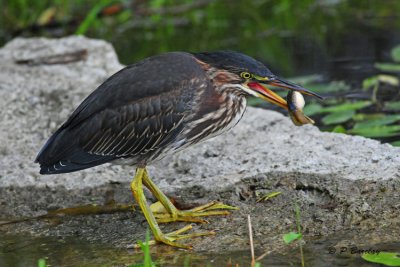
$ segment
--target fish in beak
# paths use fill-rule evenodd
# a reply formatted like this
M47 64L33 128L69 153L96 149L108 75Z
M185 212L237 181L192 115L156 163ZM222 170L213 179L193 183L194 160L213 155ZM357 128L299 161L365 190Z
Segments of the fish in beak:
M304 106L304 99L301 94L309 95L320 99L324 99L321 96L305 88L298 85L277 77L271 78L258 78L257 81L252 81L246 84L248 87L255 92L256 96L281 107L288 110L290 116L295 125L301 125L310 123L314 123L314 121L302 113L302 109ZM291 90L288 95L287 101L271 90L267 86L277 87Z

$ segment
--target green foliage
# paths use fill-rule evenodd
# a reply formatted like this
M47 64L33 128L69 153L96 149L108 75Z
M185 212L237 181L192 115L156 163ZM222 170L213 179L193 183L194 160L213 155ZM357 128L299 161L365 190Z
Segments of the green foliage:
M378 32L387 27L383 20L362 20L370 15L395 18L400 7L400 1L393 1L389 4L381 1L321 1L317 4L315 0L294 1L288 0L232 1L206 1L184 0L186 1L166 0L132 1L128 0L92 0L80 1L46 0L40 1L10 0L2 2L0 13L0 43L10 40L15 32L22 31L24 36L36 35L43 36L51 36L55 32L65 35L75 33L108 40L113 43L123 63L131 63L150 55L172 50L195 51L209 51L223 49L239 50L265 62L274 67L274 72L287 76L295 74L295 70L299 70L295 58L309 56L302 52L302 47L317 47L322 55L342 49L342 37L355 22L360 23ZM390 113L400 112L400 98L388 101L379 101L382 85L399 88L400 58L400 45L393 48L391 52L393 62L380 62L375 64L376 68L384 73L368 77L363 83L364 93L372 93L370 101L353 101L346 98L345 93L350 88L344 81L333 81L327 84L321 83L322 75L310 75L297 77L293 80L318 93L339 96L320 103L313 102L306 105L304 111L308 116L312 116L323 130L362 135L377 138L392 138L387 141L393 143L393 139L400 135L395 124L399 121L385 118L378 126L375 120L366 128L371 117L365 116L359 121L359 116L385 112ZM30 26L45 25L50 22L62 24L54 31L45 28L29 34ZM101 9L115 5L122 7L121 11L111 16L100 16ZM249 98L248 105L261 105L263 99ZM400 30L400 20L391 22L390 26Z
M387 141L393 145L400 146L400 142L392 140L400 136L400 131L399 127L400 115L396 114L400 111L400 80L398 75L400 74L400 64L388 63L379 63L375 66L381 70L394 73L390 75L386 74L380 74L369 77L364 80L362 84L363 93L358 94L365 99L366 95L370 94L370 100L367 101L353 100L345 94L341 97L331 97L326 100L319 103L313 100L304 107L304 114L315 118L321 129L334 132L341 133L355 134ZM301 83L309 89L322 94L341 95L341 92L346 92L349 88L342 82L335 81L328 84L320 84L319 79L315 76L307 76L293 79ZM394 61L399 61L400 46L396 46L391 53ZM393 101L389 98L383 88L396 88L391 90ZM381 95L386 95L385 101L381 99ZM397 89L398 93L393 94Z
M331 106L324 107L321 105L316 103L312 103L306 106L305 105L304 112L309 116L310 116L321 113L331 113L329 114L336 113L340 113L350 111L355 111L366 107L372 104L371 103L370 101L356 101L354 102L346 102L342 104L337 104L337 102L333 102Z
M322 129L328 126L334 126L328 130L333 131L333 132L354 134L372 138L384 138L400 136L400 125L397 125L400 120L400 115L396 114L391 115L382 113L364 113L362 109L369 107L374 104L370 101L362 101L350 102L348 99L344 104L334 104L337 102L333 102L330 106L325 107L319 104L313 103L305 107L304 111L308 116L312 116L314 117L318 115L322 116L320 120ZM395 104L391 103L385 105L385 109L400 109L400 105L396 102Z
M317 120L321 125L321 129L341 133L346 133L360 135L367 137L386 140L395 145L400 144L395 141L393 143L393 138L400 137L400 126L398 125L400 120L400 115L391 113L400 111L400 101L393 101L387 98L383 101L381 100L382 88L399 88L400 82L397 73L400 73L400 64L386 63L377 63L376 67L384 71L388 71L394 73L393 75L384 74L380 74L369 77L364 80L362 85L363 91L371 94L370 101L356 101L346 98L330 98L326 101L319 103L312 102L304 107L304 113L311 117L320 116ZM394 60L398 60L399 46L392 50L392 55ZM336 91L330 86L321 89L317 86L319 90L331 93ZM396 100L400 98L400 89L398 94L393 95L393 99ZM314 85L311 84L308 88L312 89Z
M138 243L144 255L143 263L141 263L128 266L130 267L156 267L155 263L153 262L151 258L149 240L150 242L150 234L148 230L146 232L146 241L143 243L142 241L138 241Z
M42 258L38 260L38 267L46 267L46 260Z
M380 138L389 137L400 136L400 125L385 125L383 126L374 126L358 128L355 128L348 130L348 133L360 135L367 137L374 138Z
M385 103L385 109L389 110L390 111L400 111L400 101L391 101L393 102L389 102Z
M382 71L393 72L400 72L400 64L394 63L375 63L374 67L375 66L378 69Z
M332 131L332 132L337 133L346 133L346 129L341 125L338 125L334 127Z
M89 0L77 2L78 1L72 1L56 0L52 1L48 0L39 1L17 0L11 0L1 4L2 7L0 11L0 25L3 25L0 29L0 36L7 34L1 30L6 30L13 31L20 30L35 24L44 24L43 20L48 12L52 10L56 11L53 15L55 16L54 20L63 21L67 20L75 15L79 15L83 11L89 6L94 6L99 1L93 0Z
M400 139L399 141L391 142L391 145L400 147Z
M288 0L250 1L203 1L188 0L182 1L166 0L133 1L127 0L101 1L91 0L81 1L45 0L41 1L9 0L2 3L0 13L0 43L10 39L12 32L27 29L33 25L49 21L53 18L55 22L65 23L58 32L84 34L112 41L124 63L131 63L144 57L166 51L176 50L193 51L206 51L220 49L230 49L242 51L269 63L286 75L293 75L297 67L294 60L300 49L293 47L293 43L303 46L319 46L324 54L326 45L333 46L332 42L354 23L354 17L362 18L371 13L388 17L398 15L395 11L400 8L400 3L385 4L368 1L361 3L354 1L324 1L318 4L314 0L292 1ZM119 4L125 8L120 14L103 17L97 16L99 10L107 4ZM367 21L371 27L381 28L378 21ZM44 30L34 34L51 36L51 31ZM397 49L392 54L397 58Z
M355 115L355 111L353 110L343 110L345 111L341 111L333 112L327 115L322 118L322 122L326 125L339 124L345 122L349 120Z
M400 115L397 114L395 115L375 114L373 114L369 116L358 117L362 120L360 121L355 123L353 127L354 129L367 128L382 126L394 123L398 121L400 121Z
M329 83L317 83L319 82L313 83L300 83L307 87L309 89L317 93L327 94L328 93L335 93L349 90L351 88L343 81L332 81Z
M393 86L398 86L399 84L399 80L397 77L389 75L384 75L380 74L382 75L378 75L367 78L363 81L363 88L366 89L370 89L368 88L379 86L380 81L381 82L389 84Z
M367 137L380 139L400 137L400 115L396 114L390 114L390 112L395 112L400 110L400 101L388 101L382 102L379 98L381 94L381 86L398 88L400 84L399 79L397 75L378 74L364 80L362 86L364 91L371 93L371 101L352 101L348 99L336 99L324 102L323 104L311 103L304 108L304 112L310 116L321 116L320 121L325 129L335 132L361 135ZM395 72L400 72L400 64L384 63L377 63L376 67L384 71ZM400 45L392 50L392 56L395 61L399 60ZM394 141L390 142L395 145L399 145L399 142ZM396 95L393 95L394 99L396 99Z
M354 102L346 102L342 104L329 106L329 107L322 108L320 111L322 113L332 113L349 111L355 111L366 107L372 104L371 103L370 101L356 101Z
M259 198L258 200L257 198L257 202L266 201L277 196L281 194L281 192L272 192L268 194Z
M365 260L371 262L385 265L386 266L400 266L400 253L390 252L381 252L377 254L367 253L363 253L361 257Z
M313 115L321 113L323 106L319 104L314 102L315 103L311 103L305 106L303 110L305 114L307 114L309 116L313 116Z
M97 17L100 11L114 1L112 0L101 0L93 6L93 7L89 12L86 17L80 25L76 31L75 34L80 35L82 35L86 33L89 28L97 19Z
M301 240L302 238L302 234L300 233L294 232L290 232L288 233L283 235L283 239L286 244L289 244L296 240Z
M392 59L396 62L400 62L400 45L396 46L396 47L392 49L391 53Z
M303 237L301 229L301 222L300 213L300 209L297 203L295 203L294 206L295 206L294 209L296 217L296 220L297 232L290 232L286 234L283 235L283 239L286 244L289 244L296 240L297 240L301 241ZM304 267L305 265L305 263L303 249L302 243L300 241L299 246L301 261L301 266Z

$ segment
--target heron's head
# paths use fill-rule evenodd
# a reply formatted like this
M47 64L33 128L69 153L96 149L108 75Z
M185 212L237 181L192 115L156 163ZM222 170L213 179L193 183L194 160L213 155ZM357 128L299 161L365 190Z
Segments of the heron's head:
M236 88L245 94L255 96L277 105L288 110L287 102L281 97L270 89L269 86L277 87L300 92L300 93L313 96L322 99L322 97L311 91L298 85L285 80L275 75L262 63L244 54L233 51L219 51L215 52L194 53L194 55L198 60L208 65L210 78L212 78L219 86L219 88Z

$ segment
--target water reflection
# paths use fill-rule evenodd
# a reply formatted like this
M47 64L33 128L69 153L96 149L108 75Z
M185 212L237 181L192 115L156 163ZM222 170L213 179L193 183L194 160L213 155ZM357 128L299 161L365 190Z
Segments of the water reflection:
M39 258L45 258L48 265L55 266L128 266L142 261L142 255L140 251L112 247L106 244L91 243L74 238L36 237L25 235L3 235L0 241L0 266L11 266L15 267L36 266ZM306 265L319 267L328 266L377 266L361 259L359 251L354 249L355 245L345 245L352 243L348 239L348 233L341 233L330 237L326 237L308 241L304 248ZM185 251L163 246L152 248L152 257L158 266L228 266L229 261L234 267L236 263L240 266L248 266L251 261L249 250L226 252L219 254L214 253ZM297 247L278 253L272 253L261 260L261 266L300 266L299 253ZM361 246L357 249L371 249L385 251L400 251L400 242L388 242ZM256 251L259 256L264 251Z

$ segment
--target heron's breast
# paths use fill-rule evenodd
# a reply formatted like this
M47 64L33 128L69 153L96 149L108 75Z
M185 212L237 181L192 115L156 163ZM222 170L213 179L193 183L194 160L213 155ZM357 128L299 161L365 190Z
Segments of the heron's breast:
M217 108L199 116L188 122L178 141L179 146L187 146L191 144L206 140L221 134L229 130L239 122L245 112L246 106L246 98L243 96L239 96L232 94L227 94L224 98L224 100Z
M196 106L193 107L192 114L187 120L183 122L185 126L180 134L178 134L175 140L164 147L156 156L152 157L152 160L158 159L163 157L166 155L175 153L191 145L204 141L221 134L233 128L241 119L246 109L246 100L245 96L227 91L219 95L211 102L209 97L206 103L200 101L196 104L200 107L196 111Z

